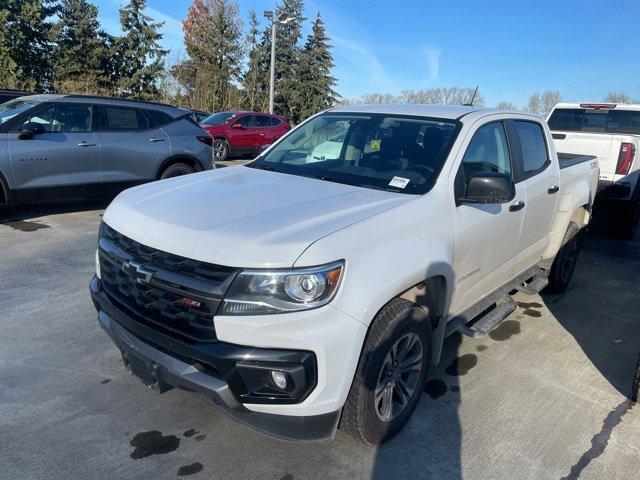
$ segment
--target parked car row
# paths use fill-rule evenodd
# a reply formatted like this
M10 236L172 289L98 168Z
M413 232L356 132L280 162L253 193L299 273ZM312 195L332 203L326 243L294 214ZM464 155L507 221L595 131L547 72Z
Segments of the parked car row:
M221 112L211 115L204 111L179 109L166 104L92 96L66 95L36 95L15 91L0 91L9 101L0 104L0 205L65 199L111 197L126 188L139 184L215 168L214 157L221 161L232 155L254 155L291 129L283 117L252 112Z

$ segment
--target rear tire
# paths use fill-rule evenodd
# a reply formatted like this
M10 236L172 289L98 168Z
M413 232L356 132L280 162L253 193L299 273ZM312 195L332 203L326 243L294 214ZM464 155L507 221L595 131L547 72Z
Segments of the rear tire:
M215 161L222 161L226 160L229 154L229 146L226 140L219 138L215 138L213 145L214 155Z
M340 430L359 441L371 445L377 445L393 437L403 428L410 418L421 396L431 358L431 343L432 335L428 311L417 307L413 303L403 299L394 299L381 310L374 320L366 340L352 385L344 407L340 424Z
M177 163L171 165L165 169L160 178L160 179L164 179L176 177L193 173L196 171L192 167L186 164L182 163Z
M558 252L551 267L548 279L549 283L546 290L551 293L563 293L567 288L573 275L580 249L579 232L579 228L575 223L571 223L565 236L565 243Z
M609 230L613 237L626 240L632 239L637 231L637 228L640 217L640 201L634 200L627 204L613 205L609 206Z

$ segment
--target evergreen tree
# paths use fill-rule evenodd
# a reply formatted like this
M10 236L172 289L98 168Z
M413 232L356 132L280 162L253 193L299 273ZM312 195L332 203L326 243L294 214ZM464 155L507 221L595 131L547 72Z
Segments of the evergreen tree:
M301 49L299 45L301 34L302 23L307 19L303 16L304 4L303 0L282 0L281 4L276 8L275 15L276 19L293 19L284 24L278 24L276 30L275 90L274 107L275 113L283 115L296 125L301 119L301 114L296 107L296 98L302 89L299 79L298 72L300 64Z
M300 121L316 113L339 103L340 97L333 89L336 79L330 74L334 64L332 55L330 51L331 46L319 11L312 25L312 32L308 37L303 49L299 69L300 86L294 98L296 110L299 114Z
M156 22L144 13L146 6L146 0L130 0L120 11L120 22L125 36L116 39L117 63L114 69L117 76L117 90L119 94L134 98L149 99L158 96L158 83L164 69L164 58L168 51L161 48L159 43L162 37L158 30L163 26L163 22Z
M260 34L257 13L253 9L249 15L249 28L246 39L246 43L248 50L248 67L242 78L243 94L244 107L251 111L264 111L268 106L269 84L269 70L270 40L269 36L262 35L259 39Z
M11 54L12 52L8 42L8 33L5 28L0 28L0 87L3 88L17 89L20 85L20 78L22 74L22 70L18 66L13 59ZM7 25L9 14L9 12L5 10L0 10L0 25Z
M0 5L0 85L9 88L16 88L40 92L49 91L51 84L50 66L51 48L49 37L52 25L48 19L58 11L57 0L1 0Z
M187 19L183 23L186 48L189 59L176 66L173 71L189 92L192 106L209 111L213 111L237 107L240 102L240 93L234 83L241 81L241 69L243 54L241 41L242 25L238 15L238 4L229 0L195 0L189 8Z
M59 15L59 19L53 28L53 36L55 44L53 55L53 86L55 91L89 94L100 93L109 93L111 86L106 63L109 59L109 37L100 30L97 17L99 9L85 0L63 0Z

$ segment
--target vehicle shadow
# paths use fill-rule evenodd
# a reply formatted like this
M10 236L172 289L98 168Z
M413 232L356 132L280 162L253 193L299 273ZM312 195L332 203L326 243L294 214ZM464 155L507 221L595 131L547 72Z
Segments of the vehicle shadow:
M637 300L640 293L640 237L625 242L611 238L607 230L608 219L606 213L600 211L594 216L589 234L585 236L573 279L567 291L561 295L542 294L547 307L560 324L572 335L585 354L606 380L622 395L629 397L631 392L633 376L640 344L640 316L637 312ZM575 301L579 294L580 301Z
M104 210L110 203L112 199L106 199L102 200L60 202L19 206L8 206L0 207L0 224L10 224L13 222L26 222L38 218L49 215L91 211L96 210Z
M422 397L410 421L401 433L378 448L375 457L371 475L372 480L401 479L450 479L454 480L462 478L461 460L461 429L458 412L461 398L461 391L458 379L459 375L466 373L464 358L459 357L460 334L454 334L445 340L440 363L430 369Z

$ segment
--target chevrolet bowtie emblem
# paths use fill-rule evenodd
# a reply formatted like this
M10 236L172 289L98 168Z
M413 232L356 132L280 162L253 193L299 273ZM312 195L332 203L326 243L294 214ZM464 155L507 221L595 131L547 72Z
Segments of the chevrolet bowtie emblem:
M136 282L142 284L148 284L151 280L154 274L154 272L145 269L139 264L135 262L128 260L124 260L122 266L123 271L128 274L131 279Z

